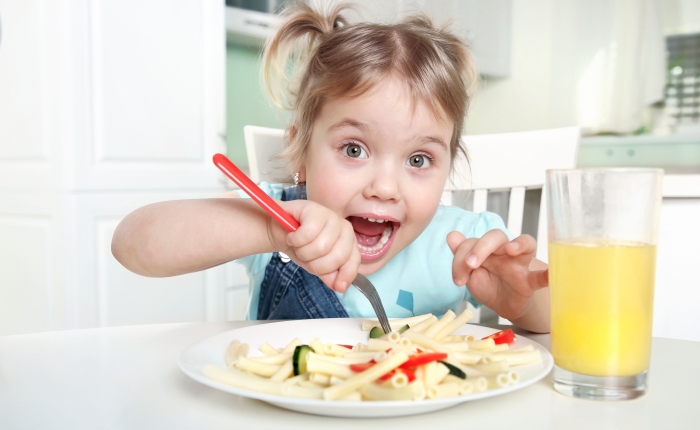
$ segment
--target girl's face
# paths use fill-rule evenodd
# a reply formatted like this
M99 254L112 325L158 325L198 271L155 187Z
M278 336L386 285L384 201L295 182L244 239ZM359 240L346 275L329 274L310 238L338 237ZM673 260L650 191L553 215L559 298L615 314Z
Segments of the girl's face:
M408 89L400 80L394 78L385 80L360 97L332 99L326 102L314 124L311 139L300 178L306 181L308 199L324 205L352 223L362 258L360 273L373 274L421 234L435 215L450 168L450 153L449 146L453 129L452 121L434 117L427 106L420 102L413 110Z

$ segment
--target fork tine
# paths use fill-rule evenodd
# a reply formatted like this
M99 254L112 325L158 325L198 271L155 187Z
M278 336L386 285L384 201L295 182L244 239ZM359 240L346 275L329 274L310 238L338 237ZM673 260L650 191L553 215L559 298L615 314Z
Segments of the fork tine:
M390 325L380 297L376 289L368 279L362 275L358 273L352 284L367 298L376 313L382 328L385 333L391 332L391 327Z

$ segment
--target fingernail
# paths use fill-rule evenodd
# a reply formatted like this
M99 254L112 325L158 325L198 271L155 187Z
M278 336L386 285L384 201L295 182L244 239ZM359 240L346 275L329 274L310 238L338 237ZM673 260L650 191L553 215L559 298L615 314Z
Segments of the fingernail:
M461 278L454 280L455 285L460 286L464 285L466 282Z
M519 250L520 248L520 244L516 242L512 242L510 243L513 250Z
M340 282L338 285L337 291L342 293L343 292L346 290L348 286L346 282Z
M467 264L472 267L476 267L477 265L477 257L473 255L472 255L467 258Z

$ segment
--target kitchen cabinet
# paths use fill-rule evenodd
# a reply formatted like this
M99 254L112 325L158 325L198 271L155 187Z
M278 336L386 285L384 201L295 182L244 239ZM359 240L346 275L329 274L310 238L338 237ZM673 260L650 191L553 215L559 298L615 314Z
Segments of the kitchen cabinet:
M246 291L229 288L246 283L245 274L229 264L198 273L165 279L144 278L126 271L110 254L111 235L119 221L130 211L145 204L170 199L212 197L224 190L223 177L210 161L213 153L225 151L225 39L223 2L215 0L27 0L0 0L2 35L0 42L0 335L51 330L162 322L225 320L237 309L232 300Z
M468 43L475 58L480 74L492 77L508 77L511 72L511 46L512 0L361 0L356 2L361 5L358 11L365 20L380 22L391 22L404 17L415 11L423 11L436 21L436 25L451 22L451 28L455 34Z

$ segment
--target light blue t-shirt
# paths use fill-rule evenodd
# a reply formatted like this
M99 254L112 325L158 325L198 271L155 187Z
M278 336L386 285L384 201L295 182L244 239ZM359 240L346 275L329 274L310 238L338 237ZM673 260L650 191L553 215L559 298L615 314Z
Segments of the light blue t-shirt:
M507 231L502 219L496 214L489 212L477 214L457 207L447 206L440 206L431 222L418 238L399 253L377 272L366 276L377 288L389 318L398 318L429 313L441 315L449 309L456 312L463 301L471 299L467 288L455 286L452 279L452 267L453 255L446 242L447 234L452 231L460 231L467 237L480 237L487 232L494 229L502 229L512 241L513 235ZM249 302L246 319L256 319L260 290L267 266L273 253L257 254L236 260L245 266L250 279L249 288ZM351 286L344 294L336 293L350 317L371 318L377 317L368 300L355 288ZM261 188L274 199L281 199L283 186L260 183ZM241 196L246 197L241 190Z

